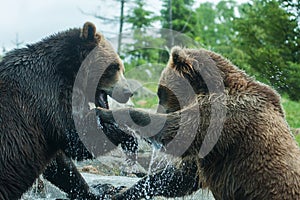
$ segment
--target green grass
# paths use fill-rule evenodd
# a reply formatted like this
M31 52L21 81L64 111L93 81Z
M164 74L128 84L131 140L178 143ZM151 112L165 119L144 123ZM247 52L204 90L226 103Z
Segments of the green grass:
M300 102L292 101L286 98L282 98L282 102L286 115L287 120L290 126L290 127L295 128L300 128Z
M158 89L158 84L154 83L150 84L147 84L146 86L148 89L156 94Z
M298 143L300 147L300 134L299 134L297 135L296 136L296 140Z
M158 100L157 96L156 96L152 98L137 98L133 96L131 99L135 106L135 107L140 108L147 108L156 109L156 108L158 104Z

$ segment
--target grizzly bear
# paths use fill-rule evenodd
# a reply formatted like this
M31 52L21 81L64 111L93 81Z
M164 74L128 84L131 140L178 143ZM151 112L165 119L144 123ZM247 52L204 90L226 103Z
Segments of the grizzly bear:
M147 176L130 188L121 193L115 195L114 199L133 199L148 198L154 196L177 197L188 195L201 188L208 188L217 200L226 199L287 199L291 200L300 199L300 150L290 132L280 100L280 96L270 87L255 80L239 69L219 54L203 49L184 49L174 46L167 66L162 74L158 91L160 108L159 113L155 114L136 109L122 109L113 111L104 109L98 109L98 115L107 123L116 121L121 128L125 125L134 129L145 137L149 136L150 141L163 144L165 151L180 157L177 164L154 174ZM162 127L160 131L153 133L153 127ZM148 126L153 122L158 122L156 126Z
M94 102L98 106L108 108L107 95L122 103L127 101L132 94L123 75L124 67L119 57L114 51L111 45L101 34L96 32L96 27L92 23L86 22L82 29L77 28L68 30L51 36L41 41L23 48L10 51L3 58L0 64L0 91L1 95L0 106L0 125L1 129L0 138L0 200L17 200L31 186L36 178L43 172L46 178L68 194L71 199L102 199L101 195L93 194L70 158L80 160L93 158L93 152L89 151L83 143L76 129L73 117L82 118L81 122L85 126L87 131L95 131L105 139L96 145L103 146L107 137L113 144L117 145L121 143L123 148L128 151L136 152L136 138L117 129L114 125L102 123L98 126L91 127L99 121L93 110L94 116L85 118L84 114L88 113L89 109L88 102ZM89 84L96 80L95 94L83 96L89 88L83 85L73 88L78 72L82 70L88 74L87 79L81 79ZM72 112L72 103L77 102L77 108L84 111L80 113ZM114 145L106 146L106 151ZM98 127L103 128L103 132L99 131ZM88 64L94 66L89 69ZM74 96L72 93L79 94Z

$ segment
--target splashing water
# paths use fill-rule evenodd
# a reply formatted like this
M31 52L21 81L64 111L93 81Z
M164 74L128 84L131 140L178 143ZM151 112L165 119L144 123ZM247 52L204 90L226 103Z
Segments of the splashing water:
M152 148L147 151L149 156L148 159L149 159L144 172L149 175L156 171L161 170L167 173L169 165L174 165L174 159L168 155L160 152L162 146L152 145ZM57 188L42 178L41 179L44 183L44 187L42 192L35 186L25 194L23 195L22 200L33 200L31 199L40 200L46 200L67 199L66 194L62 192ZM141 178L130 177L124 176L105 176L93 174L83 173L82 174L89 185L101 183L106 183L111 184L115 186L125 186L130 187ZM200 190L193 195L177 198L169 198L168 200L196 200L194 199L201 200L213 200L212 194L206 190ZM152 200L166 200L168 198L160 197L153 197ZM145 188L150 189L149 178L144 185ZM139 171L136 164L132 166L133 171ZM132 134L136 134L133 130ZM146 199L150 199L150 196L146 198ZM113 157L109 158L113 160Z
M149 163L148 172L147 170L147 175L148 177L151 173L151 169L153 164L156 157L157 152L156 148L153 147L152 150L151 158Z
M21 200L33 200L31 199L40 200L55 200L59 198L60 199L67 199L66 194L61 191L57 188L51 184L41 176L35 181L35 183L31 189L21 197ZM42 187L39 185L42 184Z

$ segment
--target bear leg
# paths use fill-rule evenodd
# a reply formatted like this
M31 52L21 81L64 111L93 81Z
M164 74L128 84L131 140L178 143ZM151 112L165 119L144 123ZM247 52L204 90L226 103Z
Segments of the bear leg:
M180 168L170 167L155 174L151 175L145 177L139 181L133 186L124 192L120 194L115 195L112 199L121 200L125 199L128 200L132 200L144 198L148 199L154 196L163 196L169 198L176 197L180 197L188 195L198 190L202 186L199 183L199 179L197 173L197 168L196 163L192 162L190 163L185 163L185 165Z
M75 129L74 130L70 130L66 131L66 139L65 143L62 148L62 149L66 156L73 159L77 161L80 161L89 159L93 159L94 157L90 152L85 146L79 136Z
M59 152L52 162L48 165L43 174L44 178L45 178L63 191L67 193L69 198L72 199L81 199L92 200L101 199L101 198L91 193L88 185L77 169L76 167L70 158L66 157L62 152Z

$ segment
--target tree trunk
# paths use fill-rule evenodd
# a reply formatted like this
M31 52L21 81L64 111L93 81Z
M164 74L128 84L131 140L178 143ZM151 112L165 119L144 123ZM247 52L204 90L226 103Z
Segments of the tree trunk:
M121 1L121 7L120 20L120 24L118 38L118 45L117 52L120 53L122 40L123 22L124 24L124 8L125 0L121 0L120 3Z

